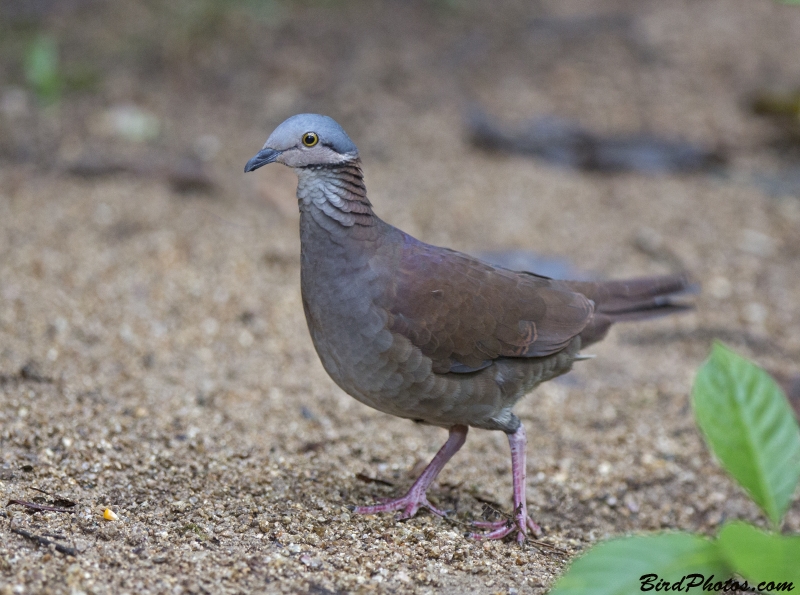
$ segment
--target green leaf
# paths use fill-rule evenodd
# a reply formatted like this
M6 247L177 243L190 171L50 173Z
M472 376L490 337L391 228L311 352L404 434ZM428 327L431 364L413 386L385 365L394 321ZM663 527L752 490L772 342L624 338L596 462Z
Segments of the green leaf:
M731 571L714 542L699 536L683 533L665 533L663 534L621 538L598 544L576 560L554 586L551 595L589 594L596 595L626 595L654 589L663 581L674 583L683 580L684 587L690 582L699 580L698 585L713 575L715 581L724 581L731 576Z
M795 587L800 587L800 536L784 536L777 534L763 532L746 523L735 521L725 525L719 533L717 544L735 571L756 586L762 581L785 582L792 582ZM774 589L759 588L760 591Z
M55 39L49 35L40 35L33 40L26 53L24 65L25 77L41 100L51 103L57 99L61 89L61 80L58 70L58 51Z
M692 392L693 405L697 422L705 436L710 448L725 468L744 488L764 511L775 526L779 524L794 494L800 475L800 430L787 400L774 380L763 370L719 343L715 343L710 358L698 372Z

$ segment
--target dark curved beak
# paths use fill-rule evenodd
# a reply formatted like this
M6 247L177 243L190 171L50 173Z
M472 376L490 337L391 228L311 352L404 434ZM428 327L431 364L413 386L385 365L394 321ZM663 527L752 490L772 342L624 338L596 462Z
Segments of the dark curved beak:
M266 148L264 148L257 153L253 158L249 160L245 166L244 171L245 173L253 171L263 166L273 162L278 158L282 151Z

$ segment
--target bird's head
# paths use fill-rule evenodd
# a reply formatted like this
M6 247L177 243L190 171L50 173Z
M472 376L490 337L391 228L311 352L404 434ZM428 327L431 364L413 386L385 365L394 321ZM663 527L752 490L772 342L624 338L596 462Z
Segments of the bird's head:
M269 163L276 162L292 167L303 167L319 165L332 165L354 161L358 158L358 150L341 126L330 117L316 114L298 114L287 119L274 130L263 147L246 165L244 171L249 172Z

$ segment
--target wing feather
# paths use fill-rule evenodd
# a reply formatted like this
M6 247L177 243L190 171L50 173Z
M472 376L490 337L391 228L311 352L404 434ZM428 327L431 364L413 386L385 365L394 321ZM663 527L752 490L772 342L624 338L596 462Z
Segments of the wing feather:
M437 372L470 373L486 367L499 357L538 357L550 355L562 349L589 324L594 314L594 303L582 294L571 290L567 285L542 277L496 267L458 252L428 245L405 235L395 283L383 304L389 314L389 327L392 332L401 334L433 361L433 370Z

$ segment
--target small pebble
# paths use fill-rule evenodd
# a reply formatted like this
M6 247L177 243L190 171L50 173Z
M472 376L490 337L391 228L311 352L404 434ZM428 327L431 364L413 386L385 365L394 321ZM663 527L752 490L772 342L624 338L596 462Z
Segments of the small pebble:
M742 315L745 321L751 324L759 326L764 324L768 314L767 309L763 304L756 302L751 302L746 305L742 311Z
M760 257L765 258L773 255L776 251L777 243L775 239L763 233L750 229L744 229L741 233L739 248L744 252Z
M732 286L730 282L726 277L720 276L713 276L707 283L708 293L715 298L721 300L726 299L732 295Z

